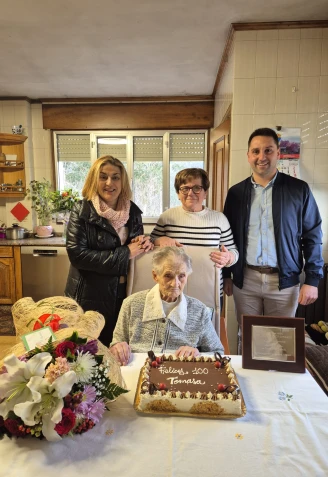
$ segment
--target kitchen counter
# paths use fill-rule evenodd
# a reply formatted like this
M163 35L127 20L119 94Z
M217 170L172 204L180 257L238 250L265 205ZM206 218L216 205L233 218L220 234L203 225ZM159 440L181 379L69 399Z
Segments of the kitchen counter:
M28 237L30 238L16 240L0 239L0 246L49 246L66 247L66 239L61 236L56 236L48 238L40 238L33 236Z

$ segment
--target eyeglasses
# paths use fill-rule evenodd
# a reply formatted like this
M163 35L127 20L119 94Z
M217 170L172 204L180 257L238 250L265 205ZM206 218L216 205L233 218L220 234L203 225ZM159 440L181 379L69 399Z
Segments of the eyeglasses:
M185 186L180 188L179 190L183 195L187 195L191 189L193 193L198 194L203 190L203 187L198 185L194 185L193 187L189 187Z

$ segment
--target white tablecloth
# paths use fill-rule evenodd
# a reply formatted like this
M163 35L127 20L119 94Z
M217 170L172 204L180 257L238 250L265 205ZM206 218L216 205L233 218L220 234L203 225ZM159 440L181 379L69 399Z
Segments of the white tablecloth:
M241 368L241 357L232 355L232 364L237 374L247 408L247 415L235 420L215 420L195 418L147 416L137 414L132 407L138 375L146 354L135 355L133 363L121 369L130 392L118 398L100 424L86 434L64 439L58 443L51 443L34 439L9 439L5 437L0 443L0 477L85 477L90 476L103 477L107 476L128 477L185 477L201 476L208 477L245 477L293 476L316 477L328 475L328 398L308 373L301 374L248 370Z

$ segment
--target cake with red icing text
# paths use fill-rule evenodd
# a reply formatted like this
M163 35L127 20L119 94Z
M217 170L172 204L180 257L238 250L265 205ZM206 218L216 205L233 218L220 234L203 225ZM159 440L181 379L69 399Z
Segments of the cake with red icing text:
M246 411L236 376L228 357L223 357L217 352L214 357L206 356L180 358L170 355L155 356L151 350L145 363L140 372L139 380L135 398L135 409L140 412L166 414L185 414L205 417L234 418L243 416Z

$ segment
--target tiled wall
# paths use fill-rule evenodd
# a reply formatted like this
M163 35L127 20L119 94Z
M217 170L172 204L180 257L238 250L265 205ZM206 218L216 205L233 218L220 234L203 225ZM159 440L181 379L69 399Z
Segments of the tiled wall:
M278 125L285 127L301 127L302 144L300 164L301 178L309 183L318 204L323 220L323 252L325 261L328 262L328 29L315 28L315 29L240 31L235 33L234 46L234 67L231 135L230 186L246 178L251 172L246 158L247 140L252 131L259 127L274 127ZM228 319L229 343L234 349L236 332L233 301L228 300Z
M228 109L232 103L234 76L235 61L234 44L232 44L229 54L227 64L225 68L223 76L221 81L219 90L218 90L215 98L214 121L214 128L218 126L223 120L226 113Z
M41 104L31 104L26 101L0 101L0 132L7 133L12 133L12 126L22 124L24 129L23 132L28 138L24 144L25 154L25 165L26 183L27 187L31 180L39 180L48 179L52 184L54 175L52 160L51 139L49 131L43 129L42 120L42 108ZM8 226L13 222L18 221L11 215L10 211L17 202L23 203L31 212L21 225L31 230L36 224L36 218L31 208L31 201L24 199L0 199L0 223L5 222ZM56 230L60 231L60 227L53 224Z

